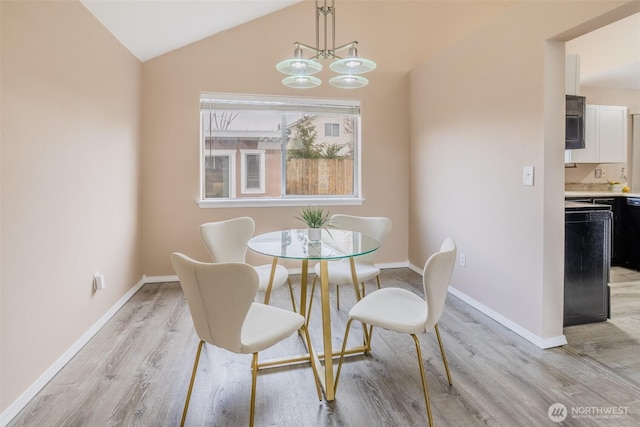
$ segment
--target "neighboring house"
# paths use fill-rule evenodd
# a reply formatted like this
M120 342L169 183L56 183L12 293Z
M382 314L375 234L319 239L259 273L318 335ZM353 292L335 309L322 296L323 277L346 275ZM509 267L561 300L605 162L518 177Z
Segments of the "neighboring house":
M286 184L287 191L295 191L295 194L349 194L353 191L352 184L351 161L346 173L325 161L336 158L351 160L354 140L353 119L343 115L323 114L305 115L287 124L285 133L279 130L258 129L252 128L248 130L246 123L236 126L232 120L221 126L226 129L214 129L216 121L207 117L205 112L203 124L204 197L208 199L257 197L280 197L282 193L282 174L284 170L281 166L283 161L282 140L286 138L287 153ZM311 149L319 155L310 161L319 163L316 167L303 166L304 170L299 170L300 152L304 144L299 134L299 126L306 126L315 133ZM295 177L301 173L305 175L305 183L311 180L311 185L300 185ZM332 181L342 183L339 185L331 185ZM278 124L271 126L261 126L275 128Z
M353 152L353 120L340 116L335 116L324 114L322 115L311 115L310 118L311 125L315 127L317 133L314 145L326 153L328 147L336 147L336 155L342 157L350 157ZM287 149L297 149L301 148L300 140L290 137ZM299 119L287 125L290 134L294 133L296 127L302 119Z
M280 193L281 169L280 165L282 161L280 131L274 131L249 132L245 131L214 131L211 137L205 136L204 157L204 164L206 169L204 193L206 198L226 198L263 196L270 197L278 197Z

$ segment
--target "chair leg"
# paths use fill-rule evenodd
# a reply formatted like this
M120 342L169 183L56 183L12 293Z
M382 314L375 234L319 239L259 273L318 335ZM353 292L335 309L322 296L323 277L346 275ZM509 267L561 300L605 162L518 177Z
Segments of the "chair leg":
M436 333L439 344L440 349L446 372L449 384L450 385L452 385L452 381L449 369L448 364L443 345L439 331L438 325L436 323L434 327Z
M414 340L416 347L417 355L420 371L422 381L425 400L427 411L429 426L433 427L433 422L430 404L427 385L425 372L423 364L423 361L421 353L419 340L415 334L411 334Z
M349 318L346 328L342 347L338 366L334 385L334 390L337 394L337 391L338 383L341 371L342 364L346 347L346 345L350 329L351 323L354 320Z
M371 353L371 345L373 326L370 326L368 332L366 330L366 326L363 322L363 329L365 333L364 332L365 346L366 347L365 354L368 354L367 355Z
M199 343L197 352L192 372L192 374L184 407L180 426L183 427L185 424L186 417L190 401L192 390L197 372L197 369L201 352L204 342L202 339Z
M362 293L361 294L363 298L365 295L365 282L361 282L362 289ZM381 289L381 286L379 276L376 276L377 286L378 289Z
M272 262L272 266L270 274L269 282L267 288L265 292L264 304L268 306L270 299L270 295L272 290L278 258L274 257Z
M291 299L293 310L293 312L297 312L297 311L293 289L292 284L289 278L287 278L288 285Z
M252 364L252 386L251 393L250 416L250 424L249 422L250 427L254 426L255 399L256 391L256 387L258 368L258 353L253 353Z

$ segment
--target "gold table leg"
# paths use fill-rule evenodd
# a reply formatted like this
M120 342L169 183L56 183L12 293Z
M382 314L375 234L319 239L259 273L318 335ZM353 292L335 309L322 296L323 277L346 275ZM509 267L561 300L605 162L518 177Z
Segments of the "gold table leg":
M327 260L320 260L321 299L322 321L323 335L324 355L333 355L331 329L330 309L328 275L328 269ZM333 361L332 357L325 357L324 373L325 381L325 396L327 401L333 401L335 398L335 392L333 372Z
M308 259L302 259L301 283L300 309L300 313L303 317L307 318L306 305L307 292L308 270ZM308 325L308 318L307 323Z
M333 352L332 342L328 274L328 261L320 259L321 310L322 320L323 352L317 353L306 339L301 328L300 332L310 354L262 362L257 368L262 369L278 366L284 366L309 361L313 358L312 367L317 369L319 379L327 401L335 401L335 381L333 369L333 358L340 356L340 351ZM307 310L308 260L303 258L301 276L300 314L307 318ZM365 345L347 350L344 354L364 354L367 350L368 336L365 328ZM352 274L357 300L361 298L358 286L357 277L353 258L350 258ZM272 266L272 276L273 276L278 258L274 258ZM321 358L324 362L324 367L320 362Z
M364 297L364 283L363 286L363 292L361 295L359 289L359 285L356 268L355 264L354 257L350 257L350 265L352 278L356 299L356 301L360 301L361 298ZM363 343L366 348L370 348L369 345L369 338L366 326L363 322L362 324L363 332L363 339L364 343Z

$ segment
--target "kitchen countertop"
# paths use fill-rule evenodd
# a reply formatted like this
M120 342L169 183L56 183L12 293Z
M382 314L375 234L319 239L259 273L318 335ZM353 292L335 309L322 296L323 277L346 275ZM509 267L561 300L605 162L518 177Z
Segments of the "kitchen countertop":
M632 192L628 193L608 191L565 191L565 197L636 197L640 198L640 193L634 193Z

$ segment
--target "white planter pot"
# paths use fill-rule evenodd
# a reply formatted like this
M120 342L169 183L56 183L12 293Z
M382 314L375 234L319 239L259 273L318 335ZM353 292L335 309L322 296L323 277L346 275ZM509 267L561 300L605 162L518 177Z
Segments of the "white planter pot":
M320 228L309 228L308 231L308 236L310 241L317 241L321 240L322 233L322 229Z

